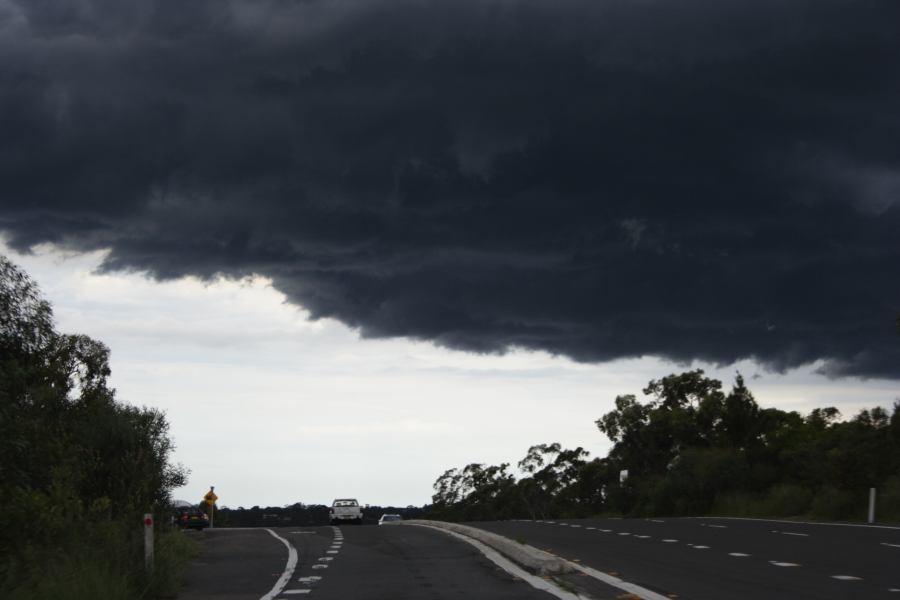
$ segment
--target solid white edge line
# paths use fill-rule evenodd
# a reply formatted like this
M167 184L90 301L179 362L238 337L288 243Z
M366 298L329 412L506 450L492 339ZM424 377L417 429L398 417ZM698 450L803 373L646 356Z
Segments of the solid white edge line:
M449 534L475 546L491 560L509 572L529 582L532 586L552 594L560 598L582 600L586 597L565 592L541 578L528 573L492 549L475 540L451 531L424 525L419 526L428 527ZM633 594L643 600L671 600L670 598L629 582L586 566L557 557L573 568L607 584ZM506 568L503 563L508 564L511 569Z
M584 597L563 590L549 581L529 573L493 549L477 540L445 529L421 524L414 525L431 529L450 535L472 545L493 562L508 573L523 580L535 588L551 594L563 600L583 600Z
M623 580L619 578L577 563L569 563L574 568L582 572L611 586L619 588L644 600L670 600L669 597Z
M269 533L284 544L288 550L288 559L283 573L269 592L260 598L260 600L271 600L280 594L289 581L295 569L297 562L297 553L295 549L289 541L283 538L270 529L264 529Z
M797 525L812 525L867 528L874 529L879 529L900 530L899 526L873 525L866 524L844 523L812 522L769 519L764 519L740 517L709 516L705 517L686 517L690 519L715 519L745 521L765 522L780 523L787 523Z

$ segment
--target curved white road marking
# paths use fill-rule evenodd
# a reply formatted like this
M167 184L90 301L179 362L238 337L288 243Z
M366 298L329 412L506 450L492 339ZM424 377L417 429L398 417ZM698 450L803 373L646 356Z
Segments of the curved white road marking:
M544 591L562 600L582 600L580 596L566 591L544 579L529 573L494 550L481 542L455 532L427 525L416 525L422 527L426 527L454 537L472 545L499 567L508 573L528 583L533 587ZM668 600L666 597L660 600Z
M281 592L290 580L297 563L297 552L291 543L287 540L278 535L270 529L265 530L280 541L288 548L288 559L283 573L269 592L261 597L260 600L271 600L281 593Z
M482 553L496 564L508 572L528 582L534 587L545 591L564 600L583 600L583 597L560 589L543 579L525 571L492 549L478 541L463 535L450 531L425 525L418 525L424 527L429 527L458 538L478 548ZM612 586L623 590L643 600L670 600L670 598L603 572L591 568L584 565L557 557L569 564L572 568Z

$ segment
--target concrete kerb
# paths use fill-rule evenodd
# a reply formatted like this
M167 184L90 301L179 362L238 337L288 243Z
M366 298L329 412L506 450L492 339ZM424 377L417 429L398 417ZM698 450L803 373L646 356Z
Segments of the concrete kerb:
M514 541L494 533L476 528L455 523L427 520L408 520L402 524L427 526L450 531L475 539L494 549L531 573L542 576L569 573L575 571L569 563L553 555L528 545Z

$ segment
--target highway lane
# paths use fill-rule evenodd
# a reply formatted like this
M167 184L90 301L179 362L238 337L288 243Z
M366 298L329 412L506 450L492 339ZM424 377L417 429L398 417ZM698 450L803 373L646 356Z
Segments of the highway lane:
M539 590L499 568L477 549L442 532L415 526L343 526L323 527L272 528L273 532L285 540L297 551L297 562L285 586L266 600L306 597L328 600L398 600L480 598L504 600L555 600L554 596ZM266 596L284 573L288 553L284 544L264 529L215 529L206 531L203 551L190 571L179 600L257 600Z
M266 530L261 529L213 529L200 532L188 531L184 533L202 541L201 551L188 569L179 598L187 600L243 600L249 598L258 599L268 592L283 574L287 553L284 546Z
M900 529L709 518L704 519L594 519L468 523L529 544L667 595L675 594L680 599L767 598L775 599L844 600L850 598L900 598Z

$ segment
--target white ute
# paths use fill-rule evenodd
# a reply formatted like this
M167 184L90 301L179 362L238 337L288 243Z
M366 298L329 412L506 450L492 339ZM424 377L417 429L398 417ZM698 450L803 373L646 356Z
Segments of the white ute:
M332 525L342 522L350 521L358 524L362 523L363 516L362 511L356 499L335 499L329 511L329 517Z

